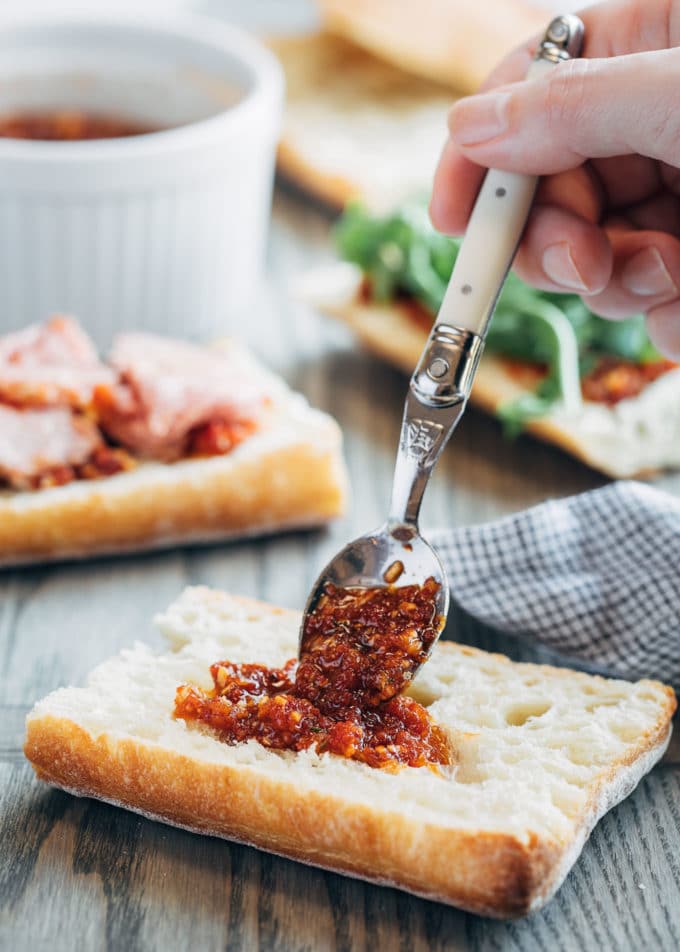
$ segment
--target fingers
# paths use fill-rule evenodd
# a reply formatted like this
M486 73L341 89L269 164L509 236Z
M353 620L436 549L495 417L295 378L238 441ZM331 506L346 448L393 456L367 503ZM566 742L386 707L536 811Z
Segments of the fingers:
M604 210L603 192L598 179L589 164L585 164L575 169L544 178L539 183L536 202L542 205L552 205L566 209L592 223L600 223Z
M483 85L481 94L459 101L450 113L450 138L438 166L430 211L435 227L450 234L463 233L486 167L494 167L550 177L543 181L516 262L517 271L529 282L546 290L579 292L594 312L615 319L646 312L650 336L664 353L680 359L680 215L680 115L674 101L680 75L680 49L666 49L680 46L680 6L664 0L613 0L585 10L586 36L585 59L563 64L536 80L523 80L537 42L536 38L506 58ZM609 218L606 231L597 226L606 207L622 210Z
M680 166L680 113L677 109L675 91L680 80L680 50L672 49L597 60L575 60L558 65L538 78L500 87L493 91L461 100L453 106L450 115L450 134L463 156L481 165L534 174L549 174L576 167L588 158L639 154Z
M680 238L680 198L675 195L663 192L626 210L626 218L637 229L664 232Z
M603 195L610 206L619 208L638 203L662 190L663 184L660 164L650 158L639 155L622 155L617 157L594 159L590 165L603 191Z
M615 228L605 231L564 209L538 205L533 212L514 268L522 278L534 286L545 290L579 293L592 312L611 319L622 319L645 312L650 337L660 351L669 357L680 360L680 239L666 233Z
M584 296L588 307L601 316L614 319L622 319L642 312L652 316L660 308L670 306L680 310L680 306L676 303L680 297L680 240L665 233L649 231L628 231L613 229L608 232L613 255L612 273L607 286L599 293ZM663 326L665 311L658 311L663 316L654 318L654 323L660 321Z
M593 6L589 6L579 14L585 25L585 42L582 55L589 58L611 57L652 50L660 50L680 44L680 12L673 0L606 0Z
M607 236L602 229L567 210L550 206L536 206L533 211L515 262L515 270L528 283L543 290L591 295L600 293L604 290L611 278L613 258L611 246Z

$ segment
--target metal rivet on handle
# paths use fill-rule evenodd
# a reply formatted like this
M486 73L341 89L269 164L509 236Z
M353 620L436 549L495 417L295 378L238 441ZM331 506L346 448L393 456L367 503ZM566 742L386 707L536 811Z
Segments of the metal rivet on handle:
M461 287L461 291L463 295L468 295L472 292L472 288L470 284L466 284Z
M442 358L437 357L432 361L427 370L429 376L434 379L441 379L449 370L449 365L447 361Z
M505 197L506 193L507 195L507 190L503 187L498 187L500 188L497 188L495 193L497 198L498 197L500 198Z

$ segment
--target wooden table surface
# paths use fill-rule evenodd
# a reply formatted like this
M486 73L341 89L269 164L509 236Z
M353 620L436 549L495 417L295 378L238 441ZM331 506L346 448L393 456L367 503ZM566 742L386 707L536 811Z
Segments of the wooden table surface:
M138 638L161 644L149 621L188 583L206 583L292 607L300 606L318 569L342 542L382 520L385 509L406 381L358 350L346 332L288 299L286 288L291 275L331 255L326 215L281 191L276 198L269 258L269 285L262 293L256 318L241 329L256 350L317 405L335 414L344 429L354 495L350 515L326 532L300 533L261 541L64 566L28 569L0 574L0 948L122 950L359 950L495 949L538 950L669 950L680 947L680 759L674 752L644 780L632 796L603 820L556 898L541 913L511 924L486 920L385 888L375 887L217 840L172 829L95 801L77 799L39 784L21 755L24 717L35 700L62 684L81 683L92 666ZM435 474L424 508L424 526L479 522L545 499L600 486L602 478L556 450L527 439L507 444L495 422L470 410ZM449 633L462 640L529 659L546 660L547 655L457 616ZM678 476L662 482L680 492Z

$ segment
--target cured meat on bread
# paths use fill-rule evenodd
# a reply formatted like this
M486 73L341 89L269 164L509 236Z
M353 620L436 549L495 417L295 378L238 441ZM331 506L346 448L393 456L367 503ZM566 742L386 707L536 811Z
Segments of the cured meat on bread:
M114 345L110 364L101 363L88 339L72 319L60 318L0 339L0 565L217 540L324 523L343 512L347 486L339 430L330 417L311 408L234 341L226 341L209 348L149 335L123 334Z
M146 459L178 459L188 450L189 437L196 428L213 423L246 427L260 417L269 397L262 377L249 373L247 365L234 361L228 352L142 333L127 333L116 337L108 362L120 375L120 382L112 391L104 391L98 405L104 430L123 445Z

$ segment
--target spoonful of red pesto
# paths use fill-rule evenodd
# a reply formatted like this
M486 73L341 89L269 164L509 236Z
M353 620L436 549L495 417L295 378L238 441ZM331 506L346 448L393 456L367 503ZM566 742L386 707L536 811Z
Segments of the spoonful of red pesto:
M300 656L296 677L297 692L330 714L350 708L373 709L404 691L419 667L426 659L444 624L444 617L441 613L442 583L430 575L423 584L341 587L327 581L312 611L305 615ZM401 573L404 565L395 563L394 574Z

